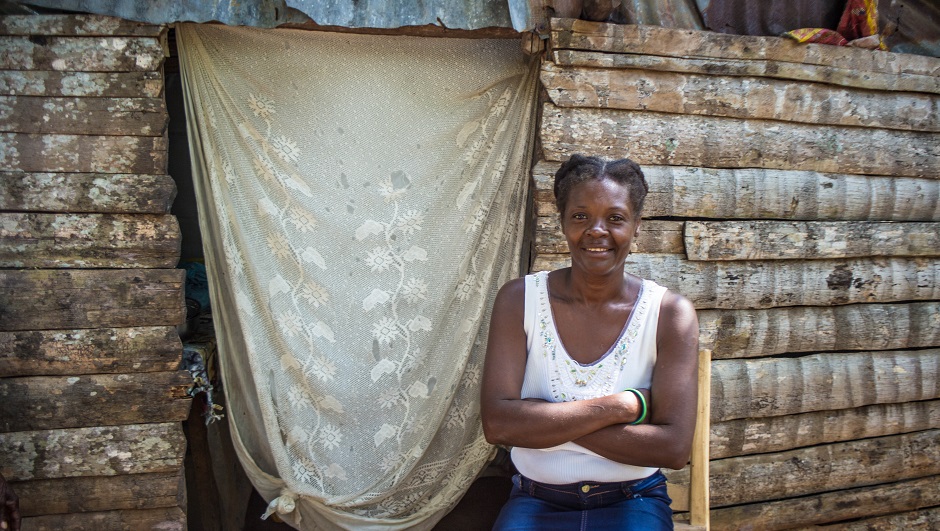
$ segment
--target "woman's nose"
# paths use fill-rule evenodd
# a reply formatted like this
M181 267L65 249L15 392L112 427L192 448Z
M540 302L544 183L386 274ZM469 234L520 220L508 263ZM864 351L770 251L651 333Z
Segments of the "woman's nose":
M603 223L603 222L599 221L592 224L588 229L588 233L593 236L602 235L606 233L606 228Z

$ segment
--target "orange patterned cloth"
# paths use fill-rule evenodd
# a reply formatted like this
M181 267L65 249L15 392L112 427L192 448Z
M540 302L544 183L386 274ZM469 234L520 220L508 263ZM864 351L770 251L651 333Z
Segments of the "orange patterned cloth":
M801 43L817 43L843 46L848 45L854 40L878 35L878 25L877 0L848 0L846 7L836 30L821 28L803 28L787 32L782 35L791 38ZM880 38L877 47L882 50L888 49Z

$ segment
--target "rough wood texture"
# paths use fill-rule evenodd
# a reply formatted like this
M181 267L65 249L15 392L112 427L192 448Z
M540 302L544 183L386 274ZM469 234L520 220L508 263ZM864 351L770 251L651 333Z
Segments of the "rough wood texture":
M77 97L73 98L17 97L0 96L0 132L12 132L38 134L124 135L133 136L161 136L165 132L168 121L168 116L163 98L99 98Z
M822 306L860 303L929 300L940 300L940 260L927 258L879 258L850 260L699 262L685 260L679 255L653 254L632 254L627 259L626 270L641 277L651 279L686 296L699 308L740 309L788 306ZM559 269L570 265L570 255L544 255L536 256L531 271Z
M176 216L170 215L0 213L0 267L25 268L174 268L179 261L182 238Z
M899 530L910 531L934 531L940 528L940 507L924 509L897 514L859 520L845 523L822 526L813 526L809 529L828 531L895 531Z
M40 173L0 172L0 210L15 211L120 213L140 213L161 214L169 212L176 195L176 184L169 175L148 175L93 173Z
M711 424L710 451L713 459L745 455L785 451L790 449L858 439L884 436L940 428L940 401L934 400L892 404L878 404L857 408L823 411L773 417L738 419Z
M718 422L741 418L755 418L858 407L881 403L899 403L940 398L940 348L912 351L887 351L815 354L796 358L766 358L754 360L717 360L712 363L712 422Z
M922 507L940 504L940 475L911 480L820 494L799 498L795 498L717 509L711 512L713 528L717 530L738 531L750 531L757 528L766 531L785 530L800 526L847 520L864 516L872 516L912 510ZM903 526L888 529L910 529Z
M681 253L685 252L683 241L683 222L673 221L643 220L641 224L640 236L634 241L634 251L645 253ZM536 223L535 248L537 253L568 253L569 249L566 241L561 231L560 222L558 216L543 216L537 218Z
M162 35L166 30L165 26L146 24L114 17L94 15L7 15L0 18L0 35L42 35L105 36L109 37L124 36L141 36L156 37Z
M178 507L138 510L119 510L100 512L77 513L60 515L49 515L24 518L22 524L23 530L40 531L59 531L66 529L73 531L99 531L103 530L118 531L186 531L186 514Z
M571 50L558 50L553 53L553 62L561 66L574 67L630 69L712 75L772 78L797 84L808 83L828 84L862 90L891 91L915 93L940 94L940 83L932 76L909 74L900 75L867 71L863 72L810 64L780 62L771 60L758 60L706 57L676 57L649 55L619 54Z
M644 209L644 216L667 216L700 218L747 219L771 218L775 219L834 220L940 221L940 180L883 176L868 176L751 168L727 169L651 165L642 167L650 188ZM537 213L542 216L557 215L552 192L553 176L561 164L556 162L540 161L533 170Z
M125 97L158 98L163 94L163 75L162 71L145 72L111 73L37 71L22 71L0 70L0 94L15 96L76 97Z
M136 372L140 373L170 371L178 367L181 359L182 345L176 328L168 326L153 327L86 329L57 331L53 330L11 332L0 332L0 378L20 376L45 376Z
M554 50L566 49L699 59L716 59L747 60L751 62L767 62L766 71L770 73L777 71L775 77L828 82L837 84L858 85L880 73L896 80L892 85L873 87L888 90L914 90L940 93L940 60L930 57L815 44L801 45L790 39L775 37L742 36L701 31L645 26L598 23L571 19L552 19L551 24L551 39ZM788 76L791 72L799 76L799 70L807 70L810 64L828 68L820 70L828 79L810 79ZM905 80L914 81L913 86L904 85Z
M185 311L183 291L185 271L181 269L148 269L144 270L0 270L0 330L6 331L145 326L178 325L185 321Z
M940 96L918 93L891 92L851 89L816 83L801 83L765 78L689 74L638 69L623 69L567 67L544 61L542 65L541 80L554 104L563 107L591 107L742 118L778 120L782 121L936 132L940 131Z
M777 453L738 457L711 461L711 500L713 508L741 504L783 499L838 490L868 486L940 474L940 429L921 432L832 444Z
M688 259L709 261L722 260L747 260L853 258L873 256L940 256L940 223L852 222L755 221L689 221L685 223L684 242Z
M187 393L193 382L190 374L186 370L154 373L111 375L89 375L65 377L38 376L34 377L10 378L0 380L0 432L7 432L137 424L144 422L160 423L185 420L188 415L191 399Z
M788 353L845 350L889 350L927 347L940 345L940 300L917 303L887 304L863 304L827 307L785 307L760 310L699 310L698 315L700 330L700 347L712 350L714 359L757 357Z
M153 137L71 135L51 135L0 133L0 164L7 171L40 172L87 172L159 174L166 173L168 140L163 136Z
M650 164L724 168L754 167L776 169L934 178L940 178L940 134L790 123L784 127L778 122L766 120L748 120L648 112L557 107L546 103L543 109L540 136L545 159L556 161L565 160L575 153L594 153L614 158L629 157L641 165Z
M45 431L24 431L0 435L0 468L8 481L19 481L86 476L104 476L134 474L176 472L180 470L186 450L186 441L180 422L157 424L142 424L71 429L56 429Z
M88 37L0 36L0 46L6 53L0 55L0 70L38 70L100 72L154 71L159 70L164 58L164 45L161 38L149 37Z
M181 472L123 475L113 476L64 478L10 483L20 499L20 509L24 517L44 515L129 509L143 509L178 506L186 494L181 488Z

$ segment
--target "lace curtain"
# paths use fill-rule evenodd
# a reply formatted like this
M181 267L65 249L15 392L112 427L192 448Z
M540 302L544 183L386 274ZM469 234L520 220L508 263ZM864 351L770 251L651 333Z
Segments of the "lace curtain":
M489 306L499 285L518 274L536 92L537 66L522 56L518 41L376 36L183 24L178 29L193 170L230 421L237 452L256 488L291 526L308 529L428 529L453 507L492 454L479 425L478 398Z

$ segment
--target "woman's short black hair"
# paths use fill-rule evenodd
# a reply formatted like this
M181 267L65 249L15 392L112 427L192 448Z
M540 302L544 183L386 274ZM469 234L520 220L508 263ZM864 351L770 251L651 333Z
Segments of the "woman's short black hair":
M599 157L574 154L555 172L554 191L556 206L560 215L564 213L570 191L577 185L586 181L594 179L599 180L610 179L628 188L631 205L636 216L640 217L648 190L648 186L643 173L639 165L630 159L625 158L611 161Z

